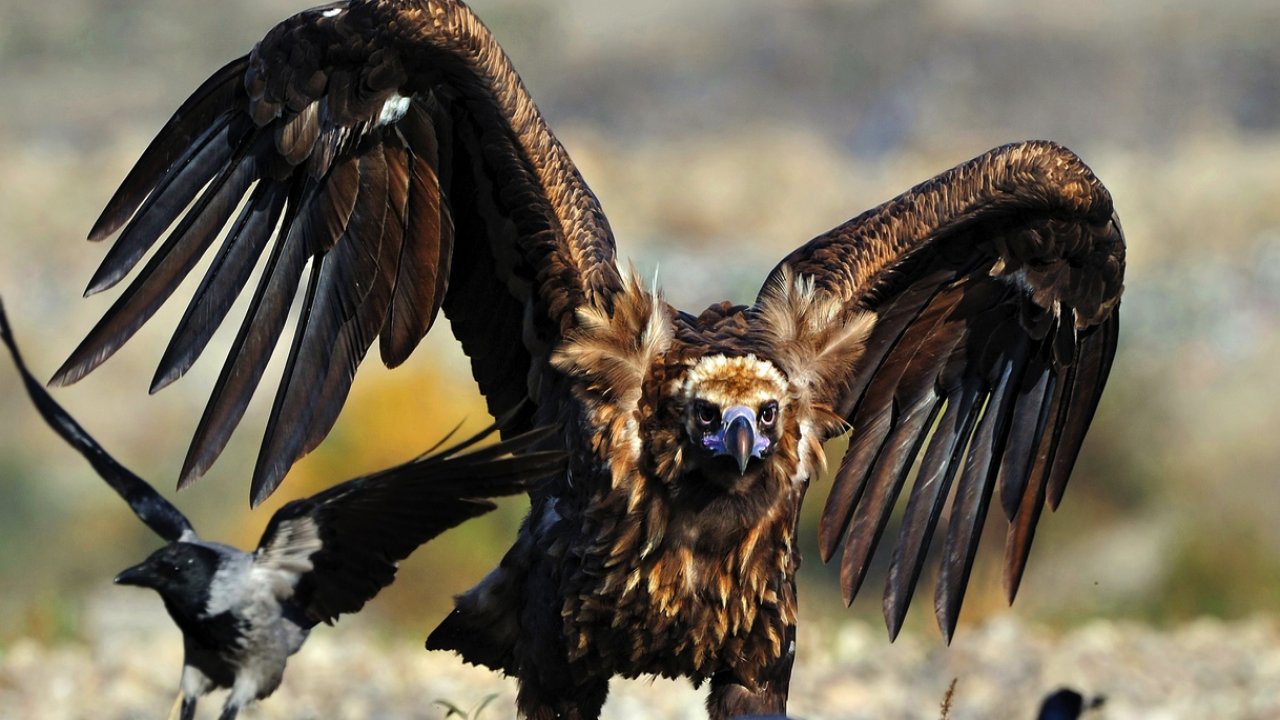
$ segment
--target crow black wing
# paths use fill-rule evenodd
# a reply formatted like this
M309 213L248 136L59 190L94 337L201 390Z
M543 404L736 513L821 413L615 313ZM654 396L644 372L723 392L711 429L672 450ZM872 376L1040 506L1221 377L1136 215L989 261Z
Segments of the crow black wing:
M8 349L31 399L47 423L88 461L102 478L121 496L144 523L166 541L192 540L197 536L187 518L144 480L124 467L103 448L56 402L30 373L21 357L4 311L3 303L0 301L0 335Z
M308 10L274 27L249 55L233 61L209 78L174 114L131 171L89 235L92 241L120 234L89 286L90 294L110 287L126 276L161 237L166 237L134 280L53 378L55 384L73 383L113 354L164 303L226 227L225 237L155 373L153 392L184 374L200 354L264 254L263 274L183 465L180 486L207 472L238 424L279 339L308 261L310 269L300 316L252 481L251 500L255 505L272 492L295 461L323 440L340 413L356 370L376 336L388 367L406 360L442 308L473 364L473 374L496 417L522 405L528 414L503 432L531 428L532 407L556 399L542 377L548 352L586 302L607 308L620 286L612 236L597 202L544 122L503 52L477 18L458 1L351 0Z
M286 504L273 516L259 544L255 562L263 569L292 571L299 574L289 601L313 623L333 621L339 614L355 612L394 579L397 563L424 543L448 529L497 507L486 498L516 494L530 490L534 482L564 471L567 455L558 451L531 451L533 447L557 433L553 428L538 428L477 450L465 451L498 429L496 425L439 452L430 453L403 465L340 484L311 497Z
M849 314L871 312L877 315L864 352L842 387L829 389L825 401L852 425L853 437L835 479L820 524L820 546L825 561L843 546L841 577L846 602L852 602L914 462L920 457L890 568L883 608L892 636L899 630L946 500L956 479L935 602L939 624L948 640L953 632L988 507L996 489L1009 523L1004 582L1011 600L1017 590L1041 508L1058 504L1097 405L1116 350L1125 247L1109 193L1077 156L1054 143L1034 142L1001 147L949 171L809 242L784 259L765 288L789 271L812 278L817 290L839 299Z

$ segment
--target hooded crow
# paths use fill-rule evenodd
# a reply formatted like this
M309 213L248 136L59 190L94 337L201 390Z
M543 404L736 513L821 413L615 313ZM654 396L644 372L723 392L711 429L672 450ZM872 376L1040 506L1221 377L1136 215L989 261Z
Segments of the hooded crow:
M394 579L397 562L437 534L497 507L485 498L523 493L538 479L563 470L565 457L562 452L529 450L553 431L546 429L527 432L478 450L464 452L497 430L497 424L440 451L447 437L415 461L339 484L311 497L290 502L274 514L256 549L250 552L201 539L185 516L144 480L118 463L34 380L22 361L0 302L0 336L7 345L32 400L50 426L89 461L96 471L167 544L115 578L115 583L155 589L184 635L184 664L181 681L181 720L193 719L198 697L216 688L231 688L219 720L231 720L248 703L269 696L280 684L288 657L299 650L313 625L332 622L341 614L355 612Z
M1105 702L1105 696L1097 696L1087 699L1080 693L1070 688L1062 687L1044 699L1037 716L1037 720L1077 720L1086 712L1102 706Z

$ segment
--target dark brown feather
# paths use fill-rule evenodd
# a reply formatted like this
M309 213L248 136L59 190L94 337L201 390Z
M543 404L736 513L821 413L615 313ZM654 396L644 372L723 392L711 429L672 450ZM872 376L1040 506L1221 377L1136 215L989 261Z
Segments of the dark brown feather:
M226 193L231 209L254 182L261 184L227 241L193 301L155 375L156 390L182 375L203 349L244 284L255 255L267 250L262 230L279 212L280 197L291 197L267 273L239 335L188 455L183 482L208 469L239 420L283 327L282 315L301 281L294 274L311 258L318 274L264 438L254 497L276 486L293 461L322 438L340 409L354 371L375 332L383 332L383 358L393 366L404 361L429 329L460 277L472 280L450 312L465 348L476 357L477 380L494 408L504 412L526 402L556 340L575 323L575 310L587 303L604 303L622 287L613 259L613 239L598 204L545 124L505 56L483 26L457 1L412 5L374 1L336 4L294 16L274 27L252 52L207 81L162 130L94 228L95 240L111 234L133 216L92 285L97 290L122 277L208 181L250 167L247 177L235 174L239 196ZM109 318L56 379L68 383L90 370L144 322L205 250L187 247L165 266L164 281L144 276L133 291L148 300L118 319ZM368 185L368 174L356 166L403 142L403 203L383 188L366 208L356 211L356 182ZM387 212L396 213L396 253L382 251ZM454 248L454 222L467 229L467 253ZM261 137L241 163L235 156L245 136ZM214 234L231 219L210 214L201 224ZM511 362L488 359L498 349L515 351ZM345 245L339 238L348 230L362 241Z
M305 242L299 231L279 234L248 310L196 430L179 478L180 489L206 472L223 449L244 413L285 324L287 312L294 298L307 257ZM311 197L315 194L314 186L291 194L284 224L287 228L299 210L297 206L303 196Z
M845 397L856 398L841 408L843 416L855 418L854 434L834 480L819 528L819 547L823 561L828 562L844 538L852 511L859 501L871 465L892 425L892 407L886 404L887 394L893 391L892 382L885 382L880 385L882 396L877 404L867 404L877 410L872 417L863 404L870 383L877 378L887 359L904 339L916 320L933 302L941 290L939 286L922 284L891 305L880 319L860 364L877 370L861 374ZM913 351L924 338L917 332L915 342L909 346Z
M164 176L184 165L179 159L190 154L191 149L200 145L198 138L211 133L216 127L214 119L224 114L235 102L237 95L243 92L241 85L247 63L247 56L235 59L213 74L183 103L144 151L113 196L89 233L90 241L101 241L118 230L135 212Z
M325 401L316 395L325 388L324 381L334 360L343 363L353 348L339 346L338 340L343 325L355 317L377 278L385 218L388 213L388 175L386 159L381 145L374 145L353 163L358 169L353 181L356 201L339 237L330 242L330 231L311 235L314 260L311 283L290 354L267 427L251 485L251 502L255 506L272 493L291 465L314 446L309 434L316 409ZM345 395L349 380L345 383L337 382L327 389Z
M277 151L290 166L297 166L309 158L321 133L321 127L319 119L319 104L315 102L308 102L289 120L278 127L275 136L275 145Z
M1007 532L1004 571L1004 584L1008 601L1012 603L1016 596L1028 558L1037 523L1043 509L1046 493L1047 476L1038 474L1028 479L1018 505L1009 518L1010 524ZM1044 407L1046 415L1052 408ZM1046 439L1051 439L1052 435L1045 435Z
M471 361L472 373L485 397L491 414L501 417L523 402L528 393L527 375L534 360L522 338L523 324L522 302L504 287L493 255L477 243L459 243L453 250L454 271L450 275L448 292L444 295L442 308L450 321L450 328ZM510 233L514 227L500 215L487 191L474 195L454 194L452 201L458 226L454 229L457 237L483 237L489 234ZM455 144L454 182L464 186L484 184L473 149Z
M876 329L873 337L868 340L866 352L858 364L873 371L859 374L844 395L845 402L834 409L843 416L851 416L859 410L861 401L865 397L867 387L874 379L890 353L915 321L941 290L947 280L953 278L954 274L950 269L943 269L928 280L917 283L904 291L901 295L886 303L877 319Z
M174 163L174 169L162 177L136 214L110 249L89 283L85 293L87 297L112 287L129 272L214 177L224 178L243 160L244 140L249 131L248 123L240 122L234 116L224 115L202 136L193 143L187 153Z
M893 426L892 407L884 409L866 422L854 428L854 434L834 480L822 516L819 529L820 552L824 562L828 562L846 538L848 526L854 510L858 505L866 488L866 475L864 470L881 450L885 439Z
M926 437L925 430L931 425L940 406L940 400L929 393L919 397L914 404L904 409L892 434L888 438L870 477L869 492L856 507L845 547L841 570L841 585L846 604L850 604L860 588L879 540L902 488L913 461Z
M970 443L966 460L952 508L935 598L935 612L945 640L949 643L953 634L984 525L1014 402L1016 386L1020 383L1027 362L1025 345L1017 340L1012 321L1007 321L1001 328L992 332L990 346L1002 355L995 366L998 375L989 379L991 391Z
M404 223L407 242L403 243L397 266L395 290L382 332L380 349L383 362L389 367L397 367L405 361L429 330L444 298L451 259L452 234L451 221L445 212L437 169L441 162L436 132L422 108L415 105L406 117L404 131L411 143L408 161L409 185Z
M999 479L1002 505L1008 520L1012 523L1022 502L1030 474L1034 468L1034 453L1040 445L1039 440L1046 437L1046 432L1053 417L1055 391L1057 387L1056 374L1047 366L1027 372L1028 379L1035 381L1031 386L1019 389L1011 424L1011 430Z
M405 211L408 180L406 164L408 155L403 147L395 142L383 146L388 178L386 212L378 257L376 261L377 272L368 295L360 302L355 315L343 324L336 342L333 356L329 360L329 368L322 384L308 394L314 406L313 413L302 448L303 453L313 450L333 426L349 391L358 366L384 323L394 286L404 233L403 219Z
M247 140L209 185L199 199L136 278L59 370L51 382L56 385L66 385L82 377L115 353L164 303L214 240L252 182L253 160L245 155L249 145Z
M920 314L907 327L858 404L863 409L890 407L892 431L874 457L866 462L859 456L851 456L842 464L840 476L847 470L862 474L861 485L869 487L871 493L851 507L853 522L847 539L841 573L845 602L852 603L890 513L938 406L933 390L936 383L935 365L949 356L965 331L962 323L945 323L963 296L961 288L951 287L937 293ZM850 447L860 444L860 438L855 438ZM859 421L856 414L853 421L856 429Z
M1118 317L1113 314L1086 342L1087 347L1081 358L1079 374L1073 388L1067 416L1061 425L1060 439L1054 453L1048 487L1050 507L1057 509L1087 430L1095 412L1111 368L1117 347L1119 328Z
M946 408L925 452L917 478L908 500L902 521L899 540L894 549L889 567L883 604L890 637L895 640L902 626L913 592L926 559L929 546L951 486L981 410L979 384L972 379L954 389L946 401Z
M188 306L159 364L150 389L153 394L186 373L206 347L213 334L223 321L237 297L247 283L256 262L270 239L282 214L287 197L287 188L271 183L260 183L254 191Z

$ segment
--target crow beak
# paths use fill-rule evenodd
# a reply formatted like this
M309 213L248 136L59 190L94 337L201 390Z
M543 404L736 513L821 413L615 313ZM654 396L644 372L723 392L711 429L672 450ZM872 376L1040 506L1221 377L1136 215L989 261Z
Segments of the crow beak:
M145 562L126 569L119 573L114 579L114 583L120 585L128 585L141 587L156 588L158 579L148 563Z
M724 445L726 454L732 456L738 464L740 475L745 473L755 445L755 434L753 425L750 421L749 416L743 415L738 415L731 420L724 431Z

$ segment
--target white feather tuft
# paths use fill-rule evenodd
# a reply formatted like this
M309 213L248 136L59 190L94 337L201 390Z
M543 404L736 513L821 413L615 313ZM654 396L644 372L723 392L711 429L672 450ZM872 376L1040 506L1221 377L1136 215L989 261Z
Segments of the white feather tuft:
M410 108L411 98L396 94L392 94L383 105L377 123L380 127L394 124L403 118Z
M811 276L795 276L789 267L784 267L775 282L765 290L759 305L763 328L778 361L797 390L827 404L834 404L836 397L851 380L855 365L865 349L866 341L877 319L874 312L848 309L845 298L818 291Z
M643 380L653 363L670 345L674 330L661 294L647 292L638 276L633 272L626 278L624 291L617 295L612 315L595 306L584 306L577 313L579 328L553 354L552 361L555 366L569 374L587 378L589 383L624 406L637 402Z

